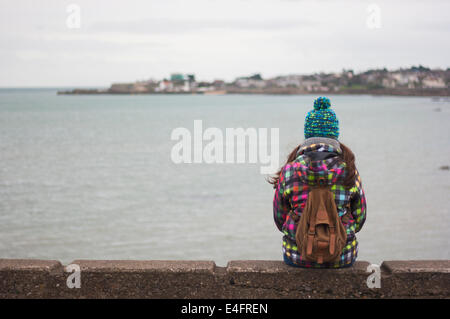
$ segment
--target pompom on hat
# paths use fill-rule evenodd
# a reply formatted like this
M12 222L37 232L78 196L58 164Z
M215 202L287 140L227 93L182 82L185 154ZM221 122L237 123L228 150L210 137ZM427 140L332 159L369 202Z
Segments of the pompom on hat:
M304 130L305 138L316 137L323 137L332 138L337 140L339 136L339 122L337 117L334 111L330 108L331 104L329 99L325 97L318 97L314 102L314 110L309 111L305 119Z

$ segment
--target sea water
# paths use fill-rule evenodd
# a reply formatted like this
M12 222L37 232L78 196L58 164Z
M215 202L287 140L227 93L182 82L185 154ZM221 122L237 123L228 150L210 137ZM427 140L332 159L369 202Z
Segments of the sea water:
M171 160L171 150L176 142L170 139L174 128L184 127L193 131L194 120L202 120L204 127L213 127L224 131L228 128L279 128L280 165L284 163L288 153L304 140L303 129L305 114L313 108L314 95L221 95L217 96L187 95L56 95L56 89L1 89L0 94L0 258L30 258L55 259L68 263L75 259L115 259L214 260L219 265L225 265L227 261L241 259L264 259L281 260L281 235L273 221L272 203L274 191L257 163L208 164L204 163L176 164ZM330 95L331 102L340 122L340 140L354 150L368 205L366 224L357 236L359 241L359 259L375 263L395 259L449 259L450 211L450 136L450 103L425 97L409 97Z

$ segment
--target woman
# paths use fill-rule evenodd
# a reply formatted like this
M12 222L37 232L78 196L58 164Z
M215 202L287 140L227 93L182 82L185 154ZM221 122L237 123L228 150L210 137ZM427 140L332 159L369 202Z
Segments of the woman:
M271 182L276 190L273 203L275 224L283 234L283 255L285 263L291 266L321 268L338 268L351 266L357 258L358 244L355 235L362 227L366 218L366 201L359 174L355 166L355 157L350 149L338 141L339 133L339 122L334 112L330 107L330 100L325 97L320 97L314 101L314 109L307 114L304 126L305 141L291 152L286 163ZM335 261L319 263L306 258L301 253L296 241L297 227L308 198L311 188L317 186L319 180L325 180L333 196L337 211L347 234L345 243L341 253Z

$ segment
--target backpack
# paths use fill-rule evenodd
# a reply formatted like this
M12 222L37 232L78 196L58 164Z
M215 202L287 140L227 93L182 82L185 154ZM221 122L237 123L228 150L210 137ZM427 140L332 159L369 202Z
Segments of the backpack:
M318 185L311 188L304 208L297 226L296 237L296 242L300 253L305 260L321 264L327 262L334 262L338 261L346 243L347 235L346 230L339 216L333 196L333 194L327 185L325 185L325 179L321 178Z

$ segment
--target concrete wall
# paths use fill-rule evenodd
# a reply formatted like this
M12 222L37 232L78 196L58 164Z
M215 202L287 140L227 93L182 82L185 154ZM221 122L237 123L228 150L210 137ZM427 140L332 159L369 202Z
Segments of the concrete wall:
M55 260L34 260L0 259L0 298L381 298L450 298L450 260L426 261L385 261L381 266L381 288L368 289L366 282L369 273L365 272L369 263L363 261L357 262L352 268L332 270L302 269L289 267L281 261L230 261L226 267L217 267L213 261L140 261L76 260L71 263L79 265L81 270L81 288L67 288L66 280L70 274L60 262Z

